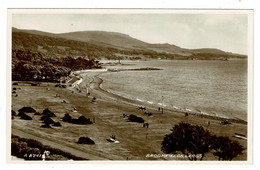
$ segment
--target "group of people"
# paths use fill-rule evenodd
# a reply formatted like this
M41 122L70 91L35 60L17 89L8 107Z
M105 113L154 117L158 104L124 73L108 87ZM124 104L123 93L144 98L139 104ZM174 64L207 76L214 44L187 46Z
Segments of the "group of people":
M143 123L143 128L146 128L144 127L148 128L149 127L149 123Z
M160 110L163 114L164 108L158 107L158 111L160 112Z

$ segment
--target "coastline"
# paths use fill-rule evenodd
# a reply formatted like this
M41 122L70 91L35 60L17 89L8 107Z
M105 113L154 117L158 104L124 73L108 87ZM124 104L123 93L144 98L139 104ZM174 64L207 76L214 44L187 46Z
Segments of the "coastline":
M60 121L65 113L69 113L76 118L82 115L92 119L95 117L95 124L83 126L70 124L61 121L62 127L58 128L54 127L50 129L45 129L40 127L39 117L34 116L32 121L22 120L16 117L12 121L12 130L17 136L43 139L46 143L53 142L53 146L57 145L66 149L67 152L75 153L76 156L82 156L87 159L94 160L166 160L163 158L148 158L144 155L151 153L161 153L160 149L162 140L165 135L169 133L170 129L176 124L182 121L196 125L200 125L217 135L228 136L235 140L239 140L244 147L247 147L247 139L239 139L233 136L237 133L247 136L247 126L239 122L233 122L232 125L222 125L219 118L203 116L203 117L190 114L187 118L183 112L181 112L165 109L164 114L161 114L156 106L141 102L136 100L132 100L107 91L102 86L103 80L99 76L106 72L94 72L92 69L92 72L86 72L79 75L82 80L78 85L74 87L64 88L54 87L54 84L50 84L41 86L21 86L22 90L18 91L19 97L12 97L15 112L23 106L30 106L34 108L39 112L46 107L53 111L58 116L53 120ZM144 129L141 124L126 121L122 116L123 113L136 115L144 118L150 124L149 129ZM76 142L79 137L86 135L96 142L96 146L78 145ZM111 135L116 135L121 144L110 144L105 139ZM149 117L144 115L144 111L137 110L141 106L146 106L148 111L152 111L153 115ZM237 160L247 160L247 149L244 154L237 158ZM210 152L206 160L216 160ZM90 103L93 97L97 98L96 103ZM77 107L77 113L71 111L73 107ZM90 96L86 97L86 92L88 88ZM65 104L61 102L64 98L68 102ZM55 94L60 94L60 98L55 98ZM81 93L75 88L80 87ZM169 157L167 160L176 160ZM212 124L208 127L208 121Z
M139 106L138 104L153 108L153 109L158 108L159 104L150 103L149 101L144 101L137 98L136 99L128 98L119 94L106 89L102 86L102 83L104 83L104 80L99 76L102 74L104 74L110 72L115 72L107 70L106 72L102 72L98 74L91 78L97 77L96 78L100 79L100 80L97 86L98 86L99 89L104 92L109 93L116 97L126 101L130 104L132 105ZM178 109L168 107L164 109L166 109L173 112L183 113L184 115L187 111L190 114L198 117L210 119L222 121L227 120L230 122L237 123L239 123L247 125L247 121L238 118L236 119L227 117L217 116L216 116L201 112L197 112L186 109L186 112L185 110L180 108ZM126 71L133 70L135 71L140 69L124 69L126 70L124 70L122 69L117 71ZM146 69L143 69L141 68L142 71L146 71ZM151 69L154 70L158 70L156 69ZM160 70L162 69L157 69ZM150 70L149 68L148 70Z

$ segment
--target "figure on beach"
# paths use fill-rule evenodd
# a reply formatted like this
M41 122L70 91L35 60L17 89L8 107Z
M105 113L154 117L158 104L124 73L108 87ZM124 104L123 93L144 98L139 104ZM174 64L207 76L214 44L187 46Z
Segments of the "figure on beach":
M144 127L148 128L149 127L149 123L143 123L143 128L146 128Z
M147 110L145 109L147 108L142 106L137 109L139 110Z
M95 103L96 99L96 97L93 97L91 103Z

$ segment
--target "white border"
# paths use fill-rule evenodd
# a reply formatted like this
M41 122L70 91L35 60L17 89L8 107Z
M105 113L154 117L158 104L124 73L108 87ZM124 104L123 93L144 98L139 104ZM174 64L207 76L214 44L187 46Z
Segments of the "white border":
M75 2L66 1L60 2L53 2L52 0L38 1L11 1L7 1L1 2L0 8L1 10L0 20L6 22L6 14L7 8L83 8L129 8L161 8L188 9L193 8L202 9L206 8L213 9L254 9L254 31L254 44L259 44L259 22L260 18L259 7L259 3L255 1L235 0L224 0L204 1L200 1L184 0L176 2L172 2L167 0L148 1L148 3L135 0L129 2L124 1L116 2L118 1L113 1L97 0L94 2L90 1L86 2L83 0ZM5 141L1 139L1 146L0 150L1 156L0 169L4 168L15 168L30 169L53 168L53 165L49 166L45 165L40 167L39 166L13 165L7 165L5 162L5 154L1 151L5 151ZM254 130L255 134L254 139L254 166L230 166L227 168L236 169L245 168L252 169L259 168L259 158L257 152L259 149L257 143L259 143L259 138L256 132L259 126L259 123L255 123ZM259 100L258 94L260 93L258 89L260 85L258 78L255 76L254 83L254 103L255 101L254 110L255 114L254 117L254 121L256 122L260 119L256 112L260 111L259 106L257 103ZM5 136L6 129L5 122L6 118L5 116L6 110L5 106L6 99L4 95L2 95L0 104L1 120L0 127L2 136ZM6 44L2 42L6 38L2 38L1 46L0 54L2 54L0 58L1 67L2 69L0 73L2 79L5 79L6 75L6 64L5 66L6 60ZM254 72L257 76L258 71L259 71L257 67L260 60L256 57L254 59ZM1 25L0 37L1 37L6 37L6 28L5 24ZM146 168L170 168L166 165L158 165L147 166L146 164ZM197 166L178 166L173 167L176 168L185 168L200 169L203 167ZM5 83L1 83L1 95L6 93ZM56 168L66 168L72 169L74 165L66 165L66 167L61 166L63 165L56 165ZM254 56L259 56L259 52L256 45L255 47ZM100 167L103 168L116 168L113 166L105 164L106 167ZM131 165L131 169L141 167L139 166ZM97 168L91 165L87 168ZM216 166L216 168L225 168L222 166ZM205 168L215 168L207 166ZM124 167L118 167L121 169ZM250 70L253 71L253 68Z

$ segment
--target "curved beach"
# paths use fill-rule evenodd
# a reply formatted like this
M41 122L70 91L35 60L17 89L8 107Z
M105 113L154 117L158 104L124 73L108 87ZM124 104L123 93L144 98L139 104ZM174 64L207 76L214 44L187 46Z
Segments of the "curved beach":
M105 81L99 75L107 73L107 71L103 71L93 72L91 69L91 73L87 71L77 73L81 75L82 78L93 80L90 82L86 82L84 83L80 86L83 91L86 92L86 87L88 87L93 90L93 96L98 95L104 97L108 97L109 99L113 99L113 100L122 102L126 104L132 105L137 107L142 106L144 106L148 108L153 110L157 110L159 108L157 107L162 107L162 104L160 103L157 104L149 101L145 101L137 98L136 99L132 99L118 94L108 90L102 87L103 82ZM230 118L223 116L216 116L201 112L195 112L191 110L187 109L181 109L177 107L171 107L173 108L168 107L164 107L164 111L167 111L171 112L175 114L180 113L184 114L188 112L189 114L197 117L210 119L222 121L227 120L230 122L234 122L243 124L247 125L247 121L237 118ZM78 85L82 83L82 79L79 79L77 83ZM119 70L122 71L128 71L131 69L126 69L128 70ZM132 70L136 70L138 69L134 69Z
M48 83L35 87L21 84L17 86L22 88L17 92L20 96L12 98L13 110L16 111L25 106L30 106L36 109L40 113L44 108L48 108L54 112L57 117L53 118L56 122L61 120L65 113L69 113L74 119L82 115L96 122L91 125L75 125L61 121L62 127L53 127L50 129L40 128L41 123L36 115L32 116L33 120L29 121L20 119L16 116L12 121L12 134L24 137L30 137L36 139L42 140L45 144L49 144L54 147L58 146L66 151L89 160L162 160L166 159L173 160L184 160L182 159L164 158L160 157L154 158L150 157L146 157L146 154L161 154L161 143L165 135L169 133L172 127L182 121L195 125L200 125L207 129L213 134L221 136L227 136L238 141L245 147L247 147L247 139L240 139L235 137L236 132L247 136L247 123L235 120L231 120L233 125L221 125L222 118L202 115L191 114L185 118L184 112L165 109L164 112L158 111L158 106L144 102L123 97L105 90L102 86L103 81L99 76L105 71L97 72L92 71L80 73L78 81L75 81L75 87L62 88L54 87L54 84ZM142 124L127 121L122 115L125 114L133 114L141 117L149 124L149 128L143 128ZM85 145L80 145L75 142L82 136L87 136L97 143L93 146ZM107 142L107 138L114 134L120 143L115 144ZM145 116L143 111L137 109L141 106L145 106L149 112L153 112L153 116ZM246 149L243 154L236 158L236 160L245 160L247 157ZM215 160L215 157L210 152L204 160ZM96 97L96 102L91 102L93 97ZM77 112L72 111L73 107L77 108ZM87 90L91 96L86 96ZM59 94L59 98L55 97L55 94ZM68 103L61 103L64 99ZM210 126L207 124L210 120Z

